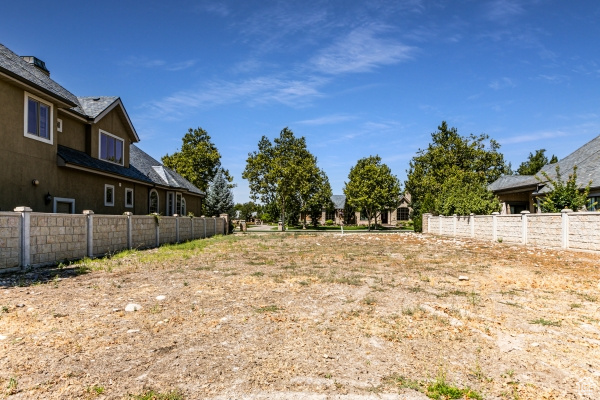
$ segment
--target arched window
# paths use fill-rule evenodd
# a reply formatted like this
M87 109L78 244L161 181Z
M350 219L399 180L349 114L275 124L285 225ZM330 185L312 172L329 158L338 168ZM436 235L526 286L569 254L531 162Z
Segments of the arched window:
M149 197L149 213L158 213L159 207L159 199L158 192L154 189L153 188L150 192Z
M181 214L182 216L186 216L187 215L186 204L185 197L184 199L182 195L181 200Z

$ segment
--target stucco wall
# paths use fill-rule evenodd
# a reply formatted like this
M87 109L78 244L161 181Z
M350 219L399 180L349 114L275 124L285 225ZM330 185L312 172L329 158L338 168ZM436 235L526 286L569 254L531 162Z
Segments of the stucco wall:
M497 223L497 239L505 242L516 243L521 243L521 238L522 226L521 215L503 215L502 217L498 216L496 217Z
M470 224L472 216L458 216L456 222L456 231L457 235L462 236L470 236L471 232L471 228Z
M94 215L93 220L93 255L102 255L110 253L114 253L127 248L127 216L98 215Z
M16 267L20 264L21 239L20 226L20 215L13 213L4 213L0 212L0 272Z
M493 234L492 230L493 224L493 220L492 216L474 216L474 237L482 239L493 240Z
M527 239L530 244L542 246L557 247L561 247L562 243L561 236L562 223L560 214L529 214L527 217L527 223L528 227L527 232Z
M59 214L36 214L31 214L30 221L30 250L31 264L35 265L58 261L71 260L85 257L87 249L86 217L83 215Z
M576 248L588 250L600 250L600 218L598 217L598 213L574 213L569 215L569 230L568 239L570 248Z
M148 248L155 247L156 245L157 222L155 216L131 216L132 242L132 248Z
M176 217L160 217L160 229L159 242L160 244L171 243L176 242Z
M427 233L440 235L439 224L443 224L442 234L450 236L454 234L452 228L456 222L456 236L473 237L477 239L496 240L509 243L520 243L548 247L600 251L600 212L577 212L565 211L559 214L534 214L473 216L474 235L467 229L469 217L445 217L426 215L427 221L423 224L429 224L430 228ZM523 218L526 222L524 232L523 228ZM494 218L496 222L496 227L494 232Z

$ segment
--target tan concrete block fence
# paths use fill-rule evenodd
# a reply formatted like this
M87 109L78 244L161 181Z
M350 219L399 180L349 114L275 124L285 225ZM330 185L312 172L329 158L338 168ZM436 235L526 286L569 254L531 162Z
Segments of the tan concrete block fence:
M559 213L545 213L531 214L527 211L514 215L501 215L495 212L491 215L447 216L434 216L430 214L423 214L423 232L437 235L466 237L520 244L569 249L600 251L600 212L576 212L566 209Z
M0 212L0 273L20 270L24 267L45 265L88 257L96 257L128 249L157 247L167 243L177 243L189 240L206 238L219 234L227 234L228 225L226 213L216 217L201 217L193 218L182 216L172 216L168 217L127 213L123 215L96 215L91 211L86 211L82 214L61 214L33 213L29 207L18 207L12 212Z

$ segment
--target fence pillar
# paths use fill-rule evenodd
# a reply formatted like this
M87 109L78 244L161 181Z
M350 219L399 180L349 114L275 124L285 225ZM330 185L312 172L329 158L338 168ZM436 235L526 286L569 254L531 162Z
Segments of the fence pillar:
M475 222L474 213L472 213L469 215L470 221L469 219L470 227L470 235L472 238L475 237Z
M204 234L203 238L206 238L207 234L206 225L206 218L204 217L202 217L203 219Z
M180 236L179 229L180 225L179 223L180 219L180 215L176 214L172 215L176 218L175 220L176 224L175 222L176 243L179 243L180 241Z
M229 215L225 213L226 214L220 214L220 217L223 218L224 224L224 233L225 235L229 234L228 227L229 229L228 221Z
M456 236L457 224L457 214L453 214L453 236Z
M84 210L83 213L86 217L86 221L87 243L87 255L90 259L94 256L93 249L93 218L94 212L91 210Z
M127 218L127 247L128 249L132 249L133 247L132 232L132 217L133 213L131 212L125 212L124 214Z
M431 233L430 230L430 220L429 220L431 215L430 213L426 213L422 215L422 233Z
M159 247L160 245L160 217L159 215L155 215L155 247Z
M217 234L217 217L215 216L213 217L214 221L214 235L212 236L216 236Z
M521 238L522 244L527 244L528 241L527 216L530 212L526 210L522 211L521 212L521 223L522 221Z
M561 236L562 248L567 249L569 248L569 217L568 213L574 212L570 209L563 209L561 212L561 223L562 221L561 228Z
M20 263L21 267L26 267L31 264L30 233L30 218L32 210L31 208L24 206L14 208L14 212L17 212L21 214L20 245L21 249L20 254Z
M493 212L492 215L492 239L493 241L497 241L497 216L500 214L497 212Z
M443 220L442 215L438 215L439 225L439 235L442 235L443 231L443 226L442 228Z

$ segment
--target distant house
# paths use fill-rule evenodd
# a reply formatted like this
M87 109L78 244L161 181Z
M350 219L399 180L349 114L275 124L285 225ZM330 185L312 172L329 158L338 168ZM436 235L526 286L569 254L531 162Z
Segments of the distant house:
M337 225L340 225L341 221L352 224L363 225L367 225L368 221L365 215L358 211L350 210L347 204L345 195L332 195L331 200L332 206L324 208L321 223L325 223L328 219L332 221ZM410 194L406 193L400 197L398 207L392 210L384 210L378 218L378 222L387 225L395 225L401 221L409 221L411 209L410 206Z
M589 197L589 203L592 210L598 209L598 205L593 207L593 203L600 204L600 135L561 160L557 163L544 166L540 172L535 176L531 175L525 175L503 176L488 186L489 190L496 194L502 203L501 214L517 214L523 211L534 212L540 210L537 206L538 200L552 189L543 175L542 170L552 179L556 179L556 166L559 166L563 181L567 180L569 174L573 173L573 167L577 165L577 185L582 188L592 181ZM541 180L536 179L536 176Z
M119 97L77 97L50 78L50 74L44 62L32 56L20 57L0 43L0 159L2 163L0 174L0 211L9 211L19 206L27 206L37 212L80 213L84 210L91 210L98 214L121 214L128 211L137 214L159 213L166 215L193 213L200 214L204 193L175 172L165 167L134 145L140 139Z

